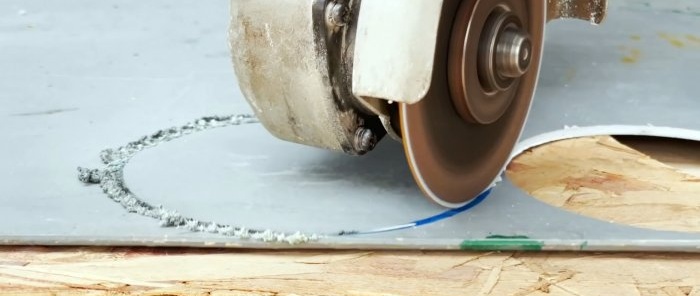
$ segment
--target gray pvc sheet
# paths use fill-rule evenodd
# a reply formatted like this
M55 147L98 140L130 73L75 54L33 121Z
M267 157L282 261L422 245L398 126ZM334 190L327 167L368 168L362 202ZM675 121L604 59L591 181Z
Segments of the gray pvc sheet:
M101 149L121 146L144 135L207 115L251 112L237 87L229 57L227 41L228 2L220 0L194 3L182 0L135 1L71 1L5 0L0 5L0 70L0 100L2 145L0 157L0 242L7 244L76 245L120 245L285 248L459 249L465 241L478 244L495 235L528 238L518 249L534 245L539 249L564 250L641 250L700 251L700 234L641 229L580 216L541 203L503 179L483 203L454 217L420 227L371 235L333 236L340 230L366 230L406 223L445 211L424 199L412 180L399 143L386 139L372 153L358 158L285 142L270 136L260 125L235 126L198 132L138 153L125 168L124 176L129 188L143 200L177 210L184 215L208 221L275 231L329 234L318 240L299 245L253 241L159 226L155 220L128 213L104 195L98 186L86 186L76 180L76 166L100 167L98 155ZM686 35L700 35L700 5L694 1L612 1L607 22L597 28L575 20L549 23L541 75L535 100L517 152L557 139L600 134L652 135L700 140L700 101L697 94L700 66L700 44ZM635 63L622 63L622 57L631 55ZM682 46L669 41L672 37L682 40Z

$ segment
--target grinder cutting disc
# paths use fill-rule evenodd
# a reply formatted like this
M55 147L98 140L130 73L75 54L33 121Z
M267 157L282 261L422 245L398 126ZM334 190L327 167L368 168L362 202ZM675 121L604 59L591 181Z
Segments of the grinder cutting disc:
M546 17L546 0L454 0L445 2L442 19L439 30L434 72L431 88L422 100L414 104L400 104L399 111L401 130L404 147L411 170L421 190L436 203L448 207L459 207L475 197L488 187L502 171L519 137L530 107L538 76Z

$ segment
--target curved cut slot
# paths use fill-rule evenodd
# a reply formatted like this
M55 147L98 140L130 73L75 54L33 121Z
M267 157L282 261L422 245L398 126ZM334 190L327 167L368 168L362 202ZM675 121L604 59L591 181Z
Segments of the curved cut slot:
M649 229L694 232L700 232L700 154L700 142L638 137L622 137L618 139L608 136L564 140L533 148L516 157L508 166L507 176L516 185L540 201L578 214L611 222Z

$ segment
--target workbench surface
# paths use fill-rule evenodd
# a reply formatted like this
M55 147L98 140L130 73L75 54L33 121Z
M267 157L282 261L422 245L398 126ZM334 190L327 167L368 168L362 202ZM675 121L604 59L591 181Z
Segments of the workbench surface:
M54 248L19 247L1 249L0 295L15 295L21 292L50 295L98 294L102 292L119 293L143 293L148 295L507 295L699 295L700 286L700 254L648 254L532 253L386 252L288 252L122 248Z

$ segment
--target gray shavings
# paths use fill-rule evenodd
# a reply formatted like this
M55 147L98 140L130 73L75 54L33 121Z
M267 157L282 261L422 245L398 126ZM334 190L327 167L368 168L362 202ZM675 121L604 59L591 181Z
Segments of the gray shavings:
M88 184L98 184L101 182L102 178L102 172L98 169L87 169L80 167L78 169L79 176L78 174L78 179L82 182Z
M114 149L106 149L100 153L100 158L105 165L104 169L94 169L78 168L78 179L82 182L88 184L98 184L109 198L118 203L129 212L159 220L162 227L174 227L187 229L193 232L210 233L241 239L248 239L274 243L300 244L320 239L318 234L305 234L300 232L290 233L283 233L270 230L258 230L203 221L184 216L176 211L152 205L142 200L129 190L123 178L124 167L135 154L141 151L192 133L219 127L234 126L259 122L253 115L241 114L243 115L218 116L204 117L182 126L162 130L121 147Z

